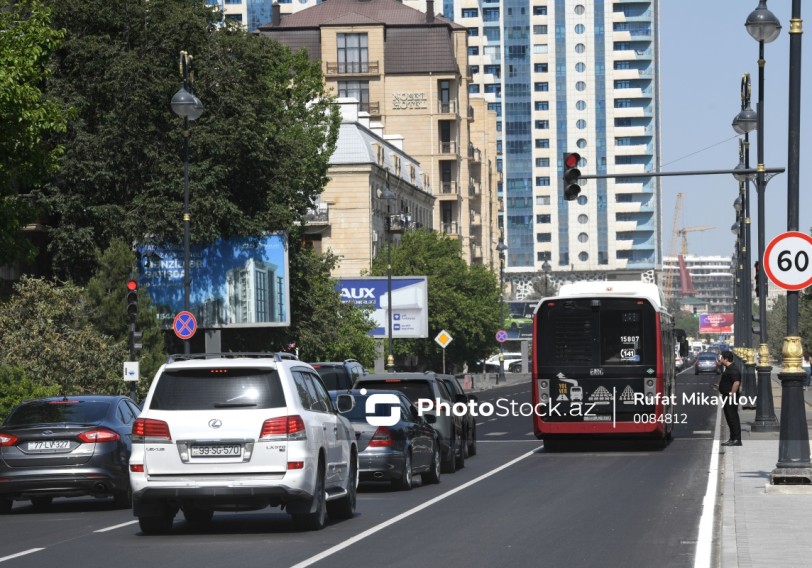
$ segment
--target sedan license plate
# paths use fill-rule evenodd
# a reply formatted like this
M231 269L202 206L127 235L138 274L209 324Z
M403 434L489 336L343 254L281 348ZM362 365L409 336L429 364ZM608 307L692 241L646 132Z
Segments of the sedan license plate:
M70 440L44 440L42 441L38 441L28 442L27 449L30 450L40 450L63 449L69 449L70 445Z
M195 445L191 447L191 457L237 457L241 455L242 446L239 444L229 444L227 445Z

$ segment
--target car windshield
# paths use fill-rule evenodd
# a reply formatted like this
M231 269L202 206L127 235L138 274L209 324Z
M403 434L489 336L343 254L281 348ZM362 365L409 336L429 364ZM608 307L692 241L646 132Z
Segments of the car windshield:
M84 424L101 422L108 412L108 403L100 401L80 401L67 399L58 401L33 401L19 406L6 420L5 425L49 424L62 423L79 423Z
M175 411L220 409L225 408L242 408L263 409L284 407L286 404L278 373L274 370L249 368L219 368L215 369L190 369L164 372L160 377L150 404L150 409Z

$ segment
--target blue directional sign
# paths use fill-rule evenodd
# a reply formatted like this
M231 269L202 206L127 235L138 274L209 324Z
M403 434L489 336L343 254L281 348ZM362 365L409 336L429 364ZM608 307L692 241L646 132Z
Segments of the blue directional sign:
M504 330L499 330L496 334L496 340L500 343L504 343L508 338L508 333Z
M195 317L191 312L185 311L180 311L175 317L173 321L173 328L177 337L184 340L190 339L195 334L197 327L197 323Z

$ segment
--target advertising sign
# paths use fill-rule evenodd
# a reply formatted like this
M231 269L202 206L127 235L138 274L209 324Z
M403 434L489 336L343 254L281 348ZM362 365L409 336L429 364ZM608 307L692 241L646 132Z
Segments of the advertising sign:
M734 318L732 313L717 313L713 314L699 314L699 334L729 334L733 333L733 324Z
M289 276L286 234L276 233L253 239L242 238L221 239L206 247L192 245L190 249L190 311L194 317L197 327L213 329L219 328L289 326ZM139 271L139 288L150 297L152 304L158 309L158 317L165 328L172 329L175 315L184 310L184 254L182 245L172 246L147 244L137 247L140 254Z
M424 275L412 277L392 277L392 338L428 338L428 304L427 279ZM388 285L386 277L364 277L366 278L339 279L335 288L341 293L342 301L372 307L374 310L371 315L377 326L368 334L375 338L388 338Z
M539 301L537 300L529 301L513 301L506 303L509 310L508 318L505 322L505 329L508 333L507 338L511 340L524 339L532 339L532 319L534 311Z

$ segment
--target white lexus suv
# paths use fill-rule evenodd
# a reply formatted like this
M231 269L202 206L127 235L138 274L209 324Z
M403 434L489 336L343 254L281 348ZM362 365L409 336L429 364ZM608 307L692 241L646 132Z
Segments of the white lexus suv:
M180 509L188 523L202 524L211 520L214 511L244 511L280 506L292 515L294 523L302 530L318 530L325 526L326 518L350 518L355 513L358 461L355 433L350 422L336 410L316 370L286 354L234 354L173 355L158 371L133 428L130 474L134 513L144 534L158 534L170 531L176 514ZM350 395L344 395L335 404L345 412L355 403Z

